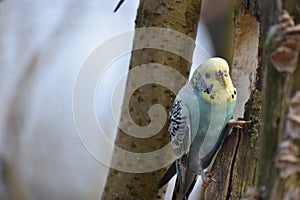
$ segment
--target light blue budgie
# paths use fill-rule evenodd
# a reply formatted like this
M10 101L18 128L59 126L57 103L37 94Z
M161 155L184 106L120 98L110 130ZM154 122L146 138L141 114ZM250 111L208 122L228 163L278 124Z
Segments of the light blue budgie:
M201 175L205 187L213 180L210 175L206 174L203 170L208 167L211 161L231 129L227 123L232 117L236 102L237 92L232 83L229 73L229 67L226 61L221 58L210 58L198 67L195 71L191 79L179 92L170 111L170 122L168 130L170 134L172 145L176 160L167 171L158 184L159 189L165 184L177 173L177 178L173 195L173 199L187 199L194 186L198 175Z

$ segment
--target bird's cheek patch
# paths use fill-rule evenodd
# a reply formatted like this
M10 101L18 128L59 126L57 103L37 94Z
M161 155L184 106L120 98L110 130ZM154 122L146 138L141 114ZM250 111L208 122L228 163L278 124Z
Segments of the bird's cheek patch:
M212 83L209 87L208 86L204 92L208 94L210 94L211 93L213 88L213 84Z
M228 101L230 102L235 101L237 96L237 92L235 88L234 90L229 92L227 96Z

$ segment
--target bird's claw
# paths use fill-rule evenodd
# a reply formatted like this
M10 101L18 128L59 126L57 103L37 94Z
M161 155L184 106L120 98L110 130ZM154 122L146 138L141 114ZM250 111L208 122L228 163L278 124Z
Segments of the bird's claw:
M205 172L205 174L201 174L203 182L202 186L206 188L207 187L208 187L211 182L215 182L217 181L213 178L213 174L210 172Z
M250 121L246 121L242 119L237 118L239 119L233 119L229 120L228 125L229 127L233 129L234 128L238 129L242 129L244 125L248 125L252 122Z

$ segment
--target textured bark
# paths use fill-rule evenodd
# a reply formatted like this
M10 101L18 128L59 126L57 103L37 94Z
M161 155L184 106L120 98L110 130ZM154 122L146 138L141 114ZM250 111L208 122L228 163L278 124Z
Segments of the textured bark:
M285 129L287 120L291 120L287 112L291 95L300 87L299 76L299 60L297 69L293 73L293 60L300 56L293 54L285 54L278 50L278 47L292 48L291 52L296 52L300 41L298 28L293 31L293 42L289 43L286 35L282 39L278 39L280 34L286 34L286 32L280 33L275 32L275 36L269 33L271 26L280 22L280 16L284 13L281 1L264 0L260 1L238 0L236 4L235 19L235 37L234 42L232 76L236 84L239 93L236 113L236 117L243 117L247 120L251 120L251 124L248 128L244 128L242 133L233 132L224 143L212 167L212 172L218 180L216 184L211 184L203 194L206 199L247 199L299 199L300 187L299 171L300 167L299 156L299 140L291 139L290 132ZM287 11L295 18L295 23L299 22L299 1L285 1ZM291 130L299 131L299 129L291 128ZM285 177L285 175L291 173L292 175Z
M235 22L235 31L233 56L232 77L238 91L238 100L234 118L243 118L246 120L251 120L251 124L248 128L246 127L242 130L234 130L230 136L225 141L212 167L212 171L218 182L210 185L204 193L205 199L240 199L243 195L247 187L253 185L256 174L256 167L258 158L259 136L258 138L260 124L261 108L261 103L262 99L261 90L259 60L259 35L260 31L259 22L256 17L256 5L248 1L241 0L236 2L234 24Z
M194 39L196 35L198 21L199 21L201 0L181 0L175 1L171 0L163 1L157 1L141 0L138 11L136 22L136 28L145 27L158 27L171 29L184 34ZM144 173L128 173L111 168L109 174L104 192L101 199L160 199L165 195L158 192L156 188L158 182L166 169ZM175 96L167 87L163 87L154 83L141 86L130 96L128 89L131 83L131 77L129 74L125 94L125 99L129 97L129 110L122 109L121 118L121 123L126 122L126 113L129 113L133 121L139 126L147 126L151 121L148 112L150 108L153 104L161 104L168 111ZM144 48L139 50L133 51L130 64L130 70L143 64L152 63L157 63L169 66L179 72L187 78L189 73L190 63L183 58L172 53L161 50L148 48ZM163 129L153 137L143 138L132 137L119 128L115 145L130 152L142 153L151 152L165 146L169 141L166 123ZM193 43L186 44L181 41L170 41L166 38L162 47L171 43L175 43L180 48L179 51L191 58L194 47ZM168 76L160 74L141 74L141 76L165 76L170 87L176 87L177 91L182 87L184 81L169 79ZM143 34L135 36L134 40L133 49L135 49L139 42L148 39ZM116 150L111 161L115 163L121 160ZM161 162L159 159L152 162Z

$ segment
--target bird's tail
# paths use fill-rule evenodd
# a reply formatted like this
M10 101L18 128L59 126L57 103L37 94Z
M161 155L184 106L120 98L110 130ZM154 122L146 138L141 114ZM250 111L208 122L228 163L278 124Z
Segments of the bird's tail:
M172 200L187 200L189 196L195 185L197 178L197 174L194 173L188 170L185 170L185 174L186 175L182 176L178 174L177 173L177 177L173 193Z

